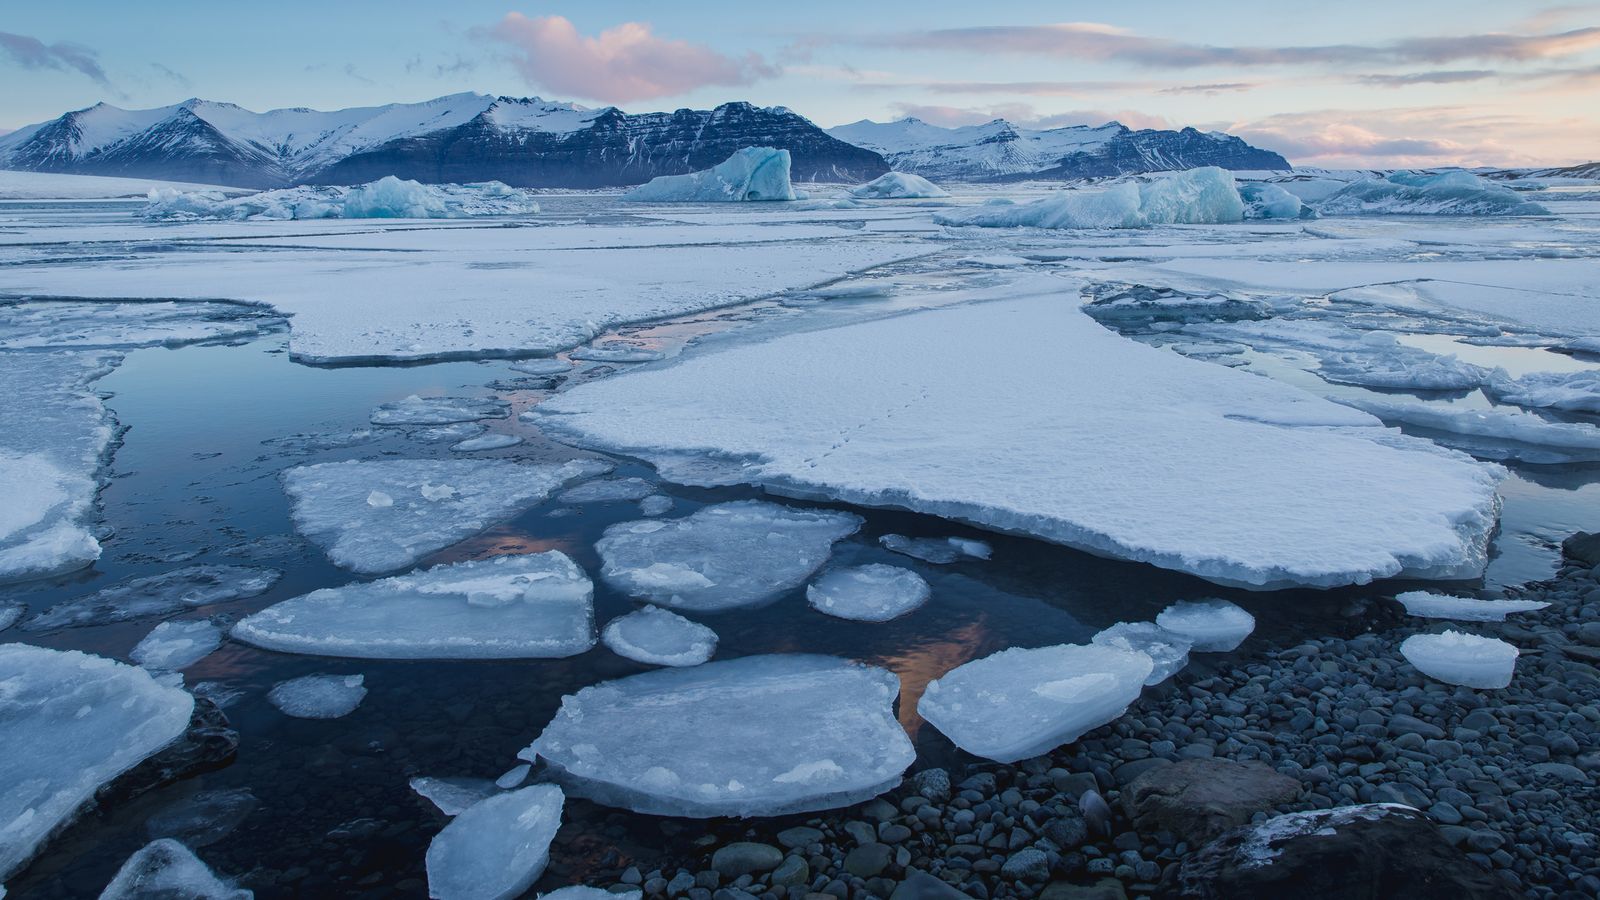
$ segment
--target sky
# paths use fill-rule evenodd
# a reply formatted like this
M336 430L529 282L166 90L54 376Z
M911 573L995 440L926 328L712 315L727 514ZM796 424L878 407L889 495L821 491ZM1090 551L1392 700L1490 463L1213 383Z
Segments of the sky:
M1600 159L1600 3L1554 4L1497 0L1313 3L1144 0L962 3L814 0L801 4L612 2L556 3L280 0L270 4L177 0L148 4L91 0L44 3L2 0L0 15L0 132L104 101L128 108L159 106L197 96L258 110L295 106L323 109L413 101L464 91L615 105L631 112L711 106L734 99L789 107L826 127L868 118L881 121L910 116L949 126L1005 118L1029 128L1120 121L1132 127L1193 127L1231 132L1306 166L1560 165Z

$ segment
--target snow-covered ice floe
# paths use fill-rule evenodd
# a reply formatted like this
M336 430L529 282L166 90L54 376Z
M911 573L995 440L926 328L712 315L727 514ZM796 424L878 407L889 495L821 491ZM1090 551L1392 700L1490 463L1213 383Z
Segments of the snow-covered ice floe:
M127 859L111 882L100 895L100 900L162 900L168 898L187 900L253 900L253 892L239 888L219 877L185 845L171 838L160 838L143 847Z
M1218 598L1196 601L1181 601L1166 608L1156 618L1157 625L1188 640L1194 652L1224 652L1236 649L1255 628L1255 619L1250 613L1235 604Z
M550 846L560 826L565 797L561 789L553 785L536 785L492 796L462 811L431 841L425 857L430 897L439 900L510 900L523 894L539 878L548 863Z
M312 719L327 719L340 718L354 711L368 693L362 674L349 676L317 674L295 678L276 684L268 693L268 700L283 713L292 717Z
M649 814L694 817L782 815L848 806L894 788L916 755L892 709L900 684L892 672L827 656L778 654L752 656L694 667L657 670L589 687L565 698L555 718L521 756L529 762L542 757L571 794Z
M666 368L618 374L573 388L535 407L537 422L563 439L651 460L669 481L698 470L687 459L720 461L723 477L808 497L827 496L862 505L907 508L1256 589L1357 584L1384 577L1465 578L1481 575L1498 509L1496 486L1504 470L1385 430L1375 418L1277 382L1179 356L1114 335L1078 310L1059 279L1040 276L1018 284L970 292L971 299L1007 299L929 310L687 355ZM646 596L667 596L697 580L698 573L643 552L624 567L659 582ZM985 355L1009 360L1006 366L972 366Z
M1320 202L1316 208L1322 215L1422 215L1537 216L1550 214L1544 206L1526 199L1525 194L1494 184L1468 172L1456 171L1437 174L1395 173L1383 179L1369 179L1353 182Z
M1525 600L1489 600L1438 594L1421 591L1410 591L1399 594L1394 598L1404 606L1408 614L1421 617L1467 621L1483 621L1496 622L1505 621L1506 615L1543 609L1549 606L1548 602Z
M514 188L496 181L468 184L423 184L389 175L376 181L356 186L304 186L232 197L213 191L190 192L166 188L151 189L142 215L147 219L177 221L204 219L243 220L280 220L341 218L360 219L370 218L451 219L501 215L530 215L540 211L533 192Z
M917 708L920 715L958 746L972 754L1004 763L1041 755L1119 717L1138 698L1154 666L1149 655L1104 645L1060 645L1034 649L1013 648L961 665L928 684Z
M292 502L292 515L298 529L325 549L333 562L358 573L375 574L406 567L428 553L448 547L545 500L552 492L573 481L609 472L609 464L586 459L556 464L521 464L500 460L387 460L336 462L297 467L284 472L284 486Z
M282 318L260 308L241 304L203 301L122 303L105 301L49 301L0 302L0 349L124 349L153 346L175 347L206 341L248 337L282 325Z
M16 643L0 645L0 743L0 758L0 879L16 873L49 837L95 795L95 791L186 732L195 699L181 689L160 685L146 670L76 651L60 651Z
M714 654L719 638L714 630L656 606L646 606L613 620L604 629L602 639L606 646L620 656L645 664L679 667L701 665Z
M278 603L239 621L231 632L236 639L272 650L330 656L399 659L477 658L558 658L582 653L594 645L592 582L570 558L557 550L441 565L404 575L324 589Z
M897 172L890 172L873 180L850 188L848 192L851 197L859 199L904 199L945 198L951 196L948 192L921 176L909 173Z
M427 799L444 815L453 817L480 801L494 794L498 790L493 781L486 779L456 778L440 778L423 776L410 779L409 785L417 794Z
M1415 634L1401 643L1400 650L1405 659L1426 676L1445 683L1480 689L1502 689L1510 684L1519 652L1515 646L1503 640L1448 630L1440 634Z
M869 622L886 622L915 610L926 602L931 592L928 584L921 576L907 569L883 564L869 564L860 566L833 569L823 574L806 591L808 603L820 612L844 619Z
M632 596L668 606L695 611L716 611L761 603L801 584L829 558L833 543L854 533L864 521L854 514L823 510L800 509L761 501L737 501L707 506L684 518L639 520L611 525L595 546L602 560L601 578Z
M1153 685L1162 682L1186 666L1193 643L1189 638L1155 624L1146 622L1119 622L1095 634L1091 639L1092 643L1145 654L1150 657L1153 667L1144 684Z
M147 669L159 671L175 671L184 669L208 655L220 646L222 639L222 629L207 620L160 623L130 651L130 659Z
M1500 401L1527 407L1600 414L1600 368L1566 373L1542 372L1513 377L1503 370L1495 370L1484 386L1486 393Z
M154 575L131 578L87 595L60 603L37 615L23 625L26 630L36 630L109 624L143 618L168 616L186 609L258 596L273 587L282 576L280 571L264 567L201 564Z
M509 404L494 399L454 397L423 397L411 395L401 400L384 403L375 408L370 417L371 424L384 425L443 425L468 422L489 418L506 418L510 411Z
M1507 408L1483 409L1361 397L1339 397L1339 402L1370 413L1387 422L1399 423L1463 438L1456 440L1441 436L1440 442L1467 449L1477 455L1500 459L1513 459L1536 464L1554 464L1600 459L1600 428L1588 424L1553 422L1526 411Z
M726 160L710 169L687 174L659 176L623 195L624 200L650 202L792 201L798 198L790 182L791 158L789 150L766 147L747 147L737 151Z
M885 549L934 564L945 565L964 559L988 560L993 550L986 542L972 539L954 537L944 538L915 538L893 533L880 536L879 542Z
M1208 224L1237 223L1244 219L1246 210L1231 173L1216 167L1205 167L1137 181L1127 181L1104 188L1064 189L1038 201L1010 206L987 206L974 210L935 214L934 221L945 226L1028 227L1062 229L1109 228L1139 228L1167 224Z

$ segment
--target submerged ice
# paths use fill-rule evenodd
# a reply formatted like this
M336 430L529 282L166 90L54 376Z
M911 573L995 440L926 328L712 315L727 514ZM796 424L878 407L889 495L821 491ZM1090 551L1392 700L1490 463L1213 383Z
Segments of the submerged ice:
M150 191L143 215L147 219L176 221L203 219L246 220L280 220L346 218L465 218L500 215L528 215L540 211L533 192L510 187L498 181L469 184L423 184L389 175L376 181L356 186L307 186L268 191L231 198L215 192L186 192L160 188Z
M379 425L444 425L468 422L489 418L506 418L509 414L509 404L493 399L458 397L423 397L411 395L401 400L381 404L371 413L370 422Z
M354 711L367 694L362 674L349 676L317 674L292 679L278 683L268 692L268 700L283 713L296 718L319 719L340 718Z
M253 892L239 888L220 878L184 844L170 838L162 838L152 842L130 856L100 896L99 900L206 900L252 900Z
M160 623L130 651L130 658L144 668L160 671L175 671L184 669L208 655L220 646L223 632L217 625L205 620Z
M691 666L703 664L714 654L719 638L712 629L656 606L646 606L613 620L604 629L602 639L609 649L621 656L644 664L668 666Z
M30 619L23 627L29 630L38 630L108 624L150 617L164 617L188 609L258 596L273 587L283 574L279 570L261 567L201 564L154 575L132 578L81 597L58 604Z
M1195 652L1224 652L1236 649L1255 628L1255 620L1252 615L1237 605L1220 598L1195 601L1181 601L1166 608L1155 618L1158 626L1189 641Z
M790 201L798 199L790 183L791 158L788 150L765 147L747 147L737 151L725 161L710 169L682 175L659 176L623 195L624 200L648 202L729 201Z
M1152 669L1145 682L1146 686L1161 683L1186 666L1193 642L1187 637L1150 622L1119 622L1093 635L1092 643L1145 654L1152 660Z

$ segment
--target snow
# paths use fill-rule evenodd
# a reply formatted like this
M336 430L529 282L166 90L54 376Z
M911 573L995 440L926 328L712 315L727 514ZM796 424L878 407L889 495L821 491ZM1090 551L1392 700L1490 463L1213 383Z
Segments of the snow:
M254 896L251 891L238 888L220 878L185 845L171 838L163 838L151 842L128 858L110 883L100 895L100 900L161 900L165 898L181 898L185 900L250 900Z
M833 543L856 532L863 519L850 513L793 508L760 501L734 501L704 507L687 517L669 520L651 519L612 524L595 545L602 561L601 577L621 592L659 604L692 611L711 612L759 604L801 584L828 560Z
M23 624L26 630L39 630L107 624L151 617L166 617L187 609L254 597L272 588L283 574L277 570L259 567L203 564L185 567L154 575L134 577L86 595L57 604Z
M1384 179L1368 179L1354 182L1316 204L1318 212L1324 215L1458 215L1539 216L1550 214L1544 206L1526 199L1524 194L1491 183L1463 170L1437 174L1394 173Z
M0 745L6 748L0 759L0 879L16 873L58 828L66 823L101 787L185 733L195 702L184 690L160 685L145 670L76 651L56 651L13 642L0 646Z
M542 874L549 860L549 848L560 825L565 796L560 788L552 785L536 785L489 797L461 812L430 842L426 855L429 896L441 900L511 900L527 891Z
M621 656L644 664L668 666L695 666L706 662L715 652L719 637L712 629L656 606L646 606L609 622L603 631L602 640L609 649Z
M1092 643L1145 654L1151 659L1153 667L1145 681L1145 685L1154 685L1164 681L1186 666L1193 643L1189 638L1153 623L1141 622L1119 622L1093 635Z
M466 439L452 445L450 449L454 452L474 452L503 449L521 444L523 439L519 436L500 433L494 433Z
M571 559L558 550L445 564L399 576L320 590L273 605L238 622L232 632L235 638L267 649L330 656L397 659L498 659L567 657L587 651L594 643L591 581Z
M340 718L354 711L367 694L362 675L345 676L316 674L305 676L277 683L268 693L268 700L283 713L296 718L319 719Z
M1407 613L1414 616L1465 621L1502 622L1510 614L1539 610L1550 606L1547 602L1522 600L1488 600L1437 594L1421 591L1410 591L1399 594L1394 598L1405 607Z
M1165 224L1212 224L1242 222L1246 211L1231 174L1217 167L1205 167L1139 181L1125 181L1106 188L1064 190L1037 201L1019 205L984 207L977 210L936 214L933 221L944 225L994 227L1029 227L1059 229L1105 228L1140 228Z
M899 567L881 564L868 564L862 566L832 569L825 573L807 588L806 595L811 606L820 612L844 619L869 622L885 622L906 614L922 606L929 598L931 591L926 581L916 573Z
M1517 647L1505 641L1448 630L1440 634L1420 634L1409 637L1400 646L1401 654L1423 674L1438 681L1477 689L1502 689L1510 684L1518 655Z
M0 169L0 200L48 200L52 199L79 200L131 198L145 198L151 190L201 191L223 193L241 193L241 189L219 186L144 179L46 173Z
M540 212L533 193L497 182L470 184L425 184L388 176L359 186L305 186L232 197L219 192L182 192L167 188L151 189L142 215L150 220L185 221L204 219L242 220L367 219L452 219L507 215L530 215Z
M1108 646L1092 645L1060 645L1034 649L1012 648L962 665L929 682L917 708L919 714L961 749L1003 764L1041 755L1121 716L1128 706L1138 698L1154 666L1149 655Z
M333 562L358 573L377 574L408 566L428 554L450 546L539 503L567 483L607 472L609 465L591 460L575 460L559 464L521 464L499 460L385 460L327 463L291 468L283 474L284 487L292 502L292 515L298 530L324 548ZM389 500L371 503L375 492Z
M791 158L788 150L765 147L747 147L737 151L725 161L710 169L683 175L660 176L624 194L623 200L646 202L726 201L792 201L798 199L790 183Z
M1310 835L1332 835L1337 833L1337 828L1358 821L1375 821L1396 811L1417 812L1413 807L1391 803L1373 803L1339 807L1323 810L1310 810L1277 815L1249 827L1249 833L1237 852L1243 859L1243 867L1252 868L1267 865L1282 853L1272 845L1292 838Z
M686 354L670 367L622 373L573 388L535 407L535 418L549 434L657 462L665 478L677 480L694 459L721 462L724 478L863 505L898 507L1051 540L1106 556L1141 561L1233 585L1269 590L1294 585L1329 587L1400 575L1430 578L1471 577L1481 572L1498 510L1495 488L1502 471L1416 442L1400 446L1372 417L1279 383L1129 341L1102 328L1062 296L1062 279L1036 275L1023 282L966 293L970 303ZM1006 366L973 366L982 358L1005 358ZM641 555L630 568L662 562ZM1072 472L1073 478L1042 478L1047 472ZM658 576L695 574L667 567Z
M1157 625L1190 641L1194 652L1223 652L1235 650L1255 628L1255 618L1246 611L1229 601L1218 599L1196 601L1180 601L1166 608L1156 619Z
M416 793L430 801L445 816L456 816L474 804L494 794L496 790L494 783L486 779L440 778L423 776L412 778L408 784Z
M184 669L208 655L221 645L223 630L205 619L179 622L161 622L131 650L130 659L149 670L174 671Z
M400 400L387 402L376 407L369 418L373 425L442 425L474 421L487 418L504 418L509 416L509 404L493 399L443 396L425 398L414 394Z
M772 816L848 806L894 788L916 755L892 708L900 686L896 676L885 670L827 656L777 654L751 656L693 667L656 670L585 688L565 698L554 720L520 756L530 762L541 757L570 793L648 814L704 818L722 816Z
M1339 402L1368 412L1388 422L1397 422L1430 430L1482 440L1452 441L1480 456L1511 459L1537 464L1547 464L1600 459L1600 429L1588 424L1552 422L1522 410L1499 408L1478 409L1467 407L1434 405L1413 401L1340 397ZM1532 450L1515 447L1524 444Z
M851 197L862 199L898 199L943 198L951 196L948 192L919 175L900 172L890 172L869 182L851 187L848 192Z
M982 541L954 537L944 538L911 537L893 533L882 535L879 539L880 544L890 551L935 564L946 565L968 558L988 560L992 551L988 544Z
M654 484L638 477L600 479L587 482L567 489L557 496L557 501L564 504L575 505L594 503L640 500L654 493L657 488Z
M1295 195L1274 184L1259 182L1242 182L1236 186L1245 208L1244 217L1248 219L1298 219L1315 214Z
M1521 406L1600 414L1600 368L1564 373L1542 372L1513 377L1503 370L1496 370L1484 385L1486 393L1500 401Z

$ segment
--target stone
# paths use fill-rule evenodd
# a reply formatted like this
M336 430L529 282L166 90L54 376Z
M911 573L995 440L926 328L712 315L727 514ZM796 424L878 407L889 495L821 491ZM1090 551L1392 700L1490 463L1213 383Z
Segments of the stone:
M1577 532L1562 541L1562 554L1567 558L1591 566L1600 566L1600 533Z
M1011 855L1001 867L1001 873L1004 878L1014 881L1043 882L1049 878L1049 859L1043 851L1033 848L1025 848Z
M810 868L806 861L801 857L797 855L786 858L771 874L768 880L774 886L792 887L806 883L810 876Z
M1302 788L1299 780L1279 773L1260 761L1235 761L1223 759L1190 759L1144 772L1121 795L1127 813L1137 830L1147 833L1167 831L1191 843L1205 840L1250 820L1253 815L1297 798Z
M804 826L797 826L779 832L776 837L780 844L789 849L802 849L822 840L823 832L815 828Z
M913 787L918 794L933 802L943 802L949 799L951 795L951 782L948 772L941 768L931 768L917 772L912 778Z
M889 900L972 900L968 895L940 879L919 870L911 870L890 895Z
M867 878L875 877L887 869L893 858L893 848L885 844L874 842L866 842L856 847L847 854L844 861L844 867L847 872L858 877Z
M1126 892L1121 882L1114 878L1104 878L1091 885L1077 885L1061 881L1053 882L1045 887L1040 894L1040 900L1126 900Z
M735 879L743 875L769 871L780 865L784 858L783 853L777 848L767 844L751 842L736 842L720 848L713 854L712 868L727 878Z

